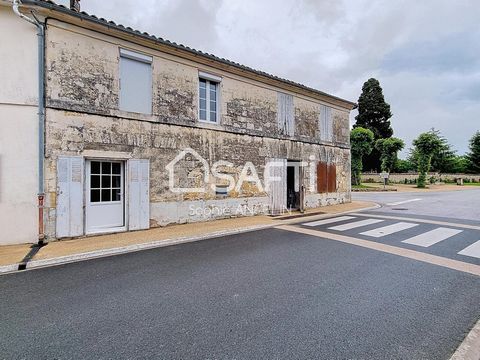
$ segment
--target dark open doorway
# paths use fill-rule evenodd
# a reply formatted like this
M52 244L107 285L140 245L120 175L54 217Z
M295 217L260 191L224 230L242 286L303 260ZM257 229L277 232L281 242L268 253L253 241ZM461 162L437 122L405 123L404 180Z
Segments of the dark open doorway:
M299 179L299 175L298 162L289 160L287 163L287 209L298 210L300 207L300 202Z

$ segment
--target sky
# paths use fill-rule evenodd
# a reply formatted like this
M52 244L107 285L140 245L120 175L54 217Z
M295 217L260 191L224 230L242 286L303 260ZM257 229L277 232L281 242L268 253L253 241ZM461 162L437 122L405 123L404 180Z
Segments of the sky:
M295 81L352 101L357 101L363 83L373 76L380 81L387 102L391 105L394 136L404 139L406 147L400 156L405 157L413 139L420 133L434 127L442 132L460 156L468 151L468 141L480 126L480 1L474 0L274 0L119 0L115 1L81 0L82 10L118 23L237 62L285 78ZM355 122L356 111L352 111L351 124Z

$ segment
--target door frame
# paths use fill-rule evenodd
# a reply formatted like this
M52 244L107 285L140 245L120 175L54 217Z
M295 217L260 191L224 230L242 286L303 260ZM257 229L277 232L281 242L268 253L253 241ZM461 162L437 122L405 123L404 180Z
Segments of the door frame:
M126 232L128 228L128 184L127 180L128 168L128 158L96 157L84 157L84 195L83 200L84 206L84 227L85 235L104 234L122 232ZM107 228L100 230L89 231L87 218L88 200L88 193L90 186L90 161L117 162L122 163L123 172L122 176L123 180L123 207L124 225L117 227Z

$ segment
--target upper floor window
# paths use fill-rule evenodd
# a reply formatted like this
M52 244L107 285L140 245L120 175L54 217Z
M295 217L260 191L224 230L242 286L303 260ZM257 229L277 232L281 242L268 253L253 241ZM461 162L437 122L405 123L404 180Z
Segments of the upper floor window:
M319 120L319 124L320 140L328 142L333 142L333 125L332 108L321 104L320 109Z
M293 136L295 131L294 112L294 103L293 96L285 93L277 92L277 119L280 132L285 135Z
M199 73L199 120L202 121L216 123L219 121L219 98L220 84L221 78L219 77L203 73Z
M119 106L120 110L139 113L148 114L152 114L152 57L139 53L124 49L120 49L120 91Z

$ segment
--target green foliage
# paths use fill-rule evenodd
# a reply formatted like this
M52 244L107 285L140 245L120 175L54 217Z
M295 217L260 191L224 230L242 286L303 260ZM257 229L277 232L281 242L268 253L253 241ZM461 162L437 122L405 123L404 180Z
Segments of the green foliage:
M371 130L360 127L357 127L351 131L350 137L352 162L351 168L352 176L352 185L360 185L360 177L362 169L362 159L364 155L368 155L372 151L374 138L374 134Z
M480 131L477 131L470 140L469 143L469 149L470 151L467 157L469 163L468 166L468 171L472 173L480 173Z
M390 138L393 134L393 130L389 119L392 117L389 104L385 101L382 89L378 80L373 78L372 78L363 83L362 92L358 100L358 114L356 117L356 123L353 128L360 127L371 130L374 134L375 141L382 138ZM363 168L370 170L378 170L380 163L379 157L381 155L374 149L370 155L363 158Z
M416 168L414 164L410 161L408 160L398 159L395 165L394 171L398 173L407 173L407 172L416 170Z
M375 148L379 151L380 155L381 165L381 170L390 173L394 169L397 162L397 155L398 151L402 150L404 146L404 141L398 138L391 137L386 139L378 139L375 144Z
M433 155L441 150L442 143L437 134L433 130L428 132L420 134L413 142L414 148L415 146L416 157L418 164L418 173L419 171L418 185L416 185L420 188L425 188L426 178L427 173L429 172Z
M465 156L454 156L451 166L449 170L444 172L455 173L464 173L468 172L470 163L469 159Z
M446 138L442 136L439 130L433 128L428 132L434 136L435 136L440 143L439 147L436 150L432 155L431 163L430 167L430 171L436 171L442 173L449 173L456 172L452 169L457 165L457 156ZM415 148L410 150L409 160L414 164L415 168L418 168L418 154Z

